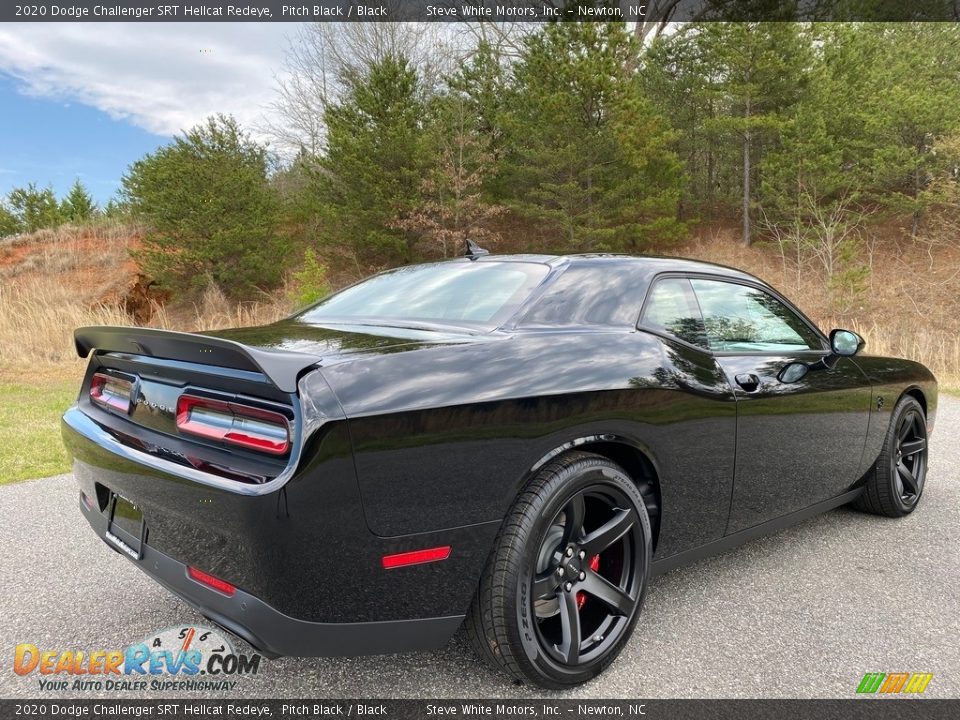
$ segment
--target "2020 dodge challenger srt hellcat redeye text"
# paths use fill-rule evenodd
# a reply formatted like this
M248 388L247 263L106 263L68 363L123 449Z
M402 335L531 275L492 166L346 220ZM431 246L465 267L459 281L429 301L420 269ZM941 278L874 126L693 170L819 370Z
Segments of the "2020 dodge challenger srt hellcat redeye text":
M350 655L431 649L442 646L462 626L481 656L513 677L553 689L587 681L612 662L632 634L651 576L845 503L889 517L911 514L922 495L937 398L936 379L918 362L863 355L861 337L841 329L825 335L785 298L760 280L737 270L680 259L621 256L490 256L473 247L465 258L389 270L332 295L289 319L262 327L193 334L134 328L92 327L76 330L77 350L90 359L77 404L63 416L63 436L74 460L81 512L104 541L209 619L271 656Z

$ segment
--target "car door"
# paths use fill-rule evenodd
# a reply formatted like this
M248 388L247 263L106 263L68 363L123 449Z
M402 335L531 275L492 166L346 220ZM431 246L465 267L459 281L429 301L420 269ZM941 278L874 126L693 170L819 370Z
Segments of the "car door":
M737 447L733 489L727 534L736 532L837 496L857 481L867 433L872 394L868 379L852 359L833 356L823 335L781 298L757 284L743 280L703 276L689 278L701 311L707 343L737 396ZM804 363L807 373L792 379L781 372L792 363Z

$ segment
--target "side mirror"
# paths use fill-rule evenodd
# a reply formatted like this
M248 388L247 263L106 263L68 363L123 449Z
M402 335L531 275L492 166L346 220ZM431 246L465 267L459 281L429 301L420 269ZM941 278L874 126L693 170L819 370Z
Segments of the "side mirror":
M833 329L829 335L831 350L833 354L841 357L850 357L855 355L865 346L865 341L857 334L849 330L837 329Z

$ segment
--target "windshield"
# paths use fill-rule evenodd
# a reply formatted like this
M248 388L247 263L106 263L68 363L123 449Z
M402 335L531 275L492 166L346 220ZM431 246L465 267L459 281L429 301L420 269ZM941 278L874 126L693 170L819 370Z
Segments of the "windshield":
M437 324L470 327L495 327L513 314L548 273L548 266L536 263L483 261L476 262L442 263L404 267L372 277L325 299L296 317L303 322L322 324L361 324L395 326Z

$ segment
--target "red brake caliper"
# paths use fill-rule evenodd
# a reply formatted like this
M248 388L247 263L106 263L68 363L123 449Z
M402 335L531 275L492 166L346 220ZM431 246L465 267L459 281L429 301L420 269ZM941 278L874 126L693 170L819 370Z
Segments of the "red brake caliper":
M589 568L594 572L598 571L600 563L599 555L594 555L589 562ZM586 602L587 597L585 592L577 592L577 602L578 610L582 608Z

